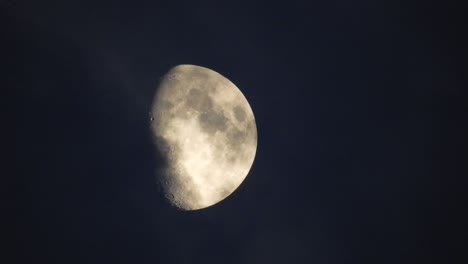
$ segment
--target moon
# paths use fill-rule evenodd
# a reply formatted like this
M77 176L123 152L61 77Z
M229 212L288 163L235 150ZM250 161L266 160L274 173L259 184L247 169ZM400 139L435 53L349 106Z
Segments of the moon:
M223 200L237 189L249 173L255 157L257 146L257 130L253 112L247 100L240 90L224 76L210 69L200 66L183 64L173 67L163 76L155 93L150 114L150 128L156 150L163 161L156 174L157 181L166 199L172 205L183 210L197 210L211 206Z

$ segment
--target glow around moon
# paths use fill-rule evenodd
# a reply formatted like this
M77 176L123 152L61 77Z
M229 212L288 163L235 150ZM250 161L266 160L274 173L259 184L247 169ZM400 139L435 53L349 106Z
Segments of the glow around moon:
M166 197L171 204L183 210L194 210L204 208L218 203L234 192L246 177L253 163L257 145L257 132L253 112L243 94L235 85L222 75L210 69L193 65L180 65L173 68L164 75L156 92L151 111L151 128L156 148L163 161L157 174L158 181Z

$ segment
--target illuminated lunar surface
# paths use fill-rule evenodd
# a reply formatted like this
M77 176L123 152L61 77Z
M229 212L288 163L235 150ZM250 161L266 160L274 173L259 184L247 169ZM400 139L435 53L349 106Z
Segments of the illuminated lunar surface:
M195 210L211 206L221 201L234 192L246 177L253 163L257 146L257 131L254 117L251 107L242 93L235 85L222 75L210 69L193 65L178 65L165 74L160 83L154 98L151 111L151 128L156 148L163 161L157 174L158 182L168 201L173 205L184 210Z

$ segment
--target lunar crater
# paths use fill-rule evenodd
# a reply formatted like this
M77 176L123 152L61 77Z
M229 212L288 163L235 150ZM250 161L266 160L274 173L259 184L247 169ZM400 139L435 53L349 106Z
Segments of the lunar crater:
M235 108L234 106L233 112L234 110L235 117L237 120L241 122L245 120L246 118L246 114L242 107L240 106L236 106Z

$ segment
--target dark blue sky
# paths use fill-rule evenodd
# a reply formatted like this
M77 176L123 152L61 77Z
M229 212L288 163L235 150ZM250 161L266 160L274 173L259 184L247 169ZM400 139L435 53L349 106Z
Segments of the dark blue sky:
M5 87L14 92L16 160L14 199L16 233L14 243L19 263L364 263L457 263L467 231L463 216L464 181L467 156L466 125L467 105L463 88L467 86L467 42L463 39L465 18L461 8L446 1L407 1L400 3L393 1L289 1L247 4L191 1L8 1L1 1L2 62L6 64ZM204 210L189 212L176 211L163 202L154 184L155 159L149 133L148 114L158 79L171 67L178 64L196 64L216 70L234 82L249 100L257 121L258 151L252 170L237 191L221 203Z

